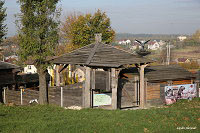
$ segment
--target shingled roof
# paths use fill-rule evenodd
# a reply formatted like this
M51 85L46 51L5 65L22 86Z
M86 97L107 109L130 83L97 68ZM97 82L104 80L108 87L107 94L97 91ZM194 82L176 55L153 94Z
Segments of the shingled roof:
M147 78L149 82L150 81L160 81L177 80L188 79L195 78L195 75L194 75L190 72L183 68L178 65L159 65L161 66L156 66L146 67L145 70L145 78ZM136 68L128 68L130 69L126 69L122 70L122 73L126 75L126 74L130 75L134 74L138 74L138 69Z
M6 86L4 85L14 84L15 82L15 75L18 71L19 66L16 66L16 65L5 62L0 61L0 86Z
M19 68L19 66L9 63L0 61L0 70L7 69L14 69Z
M144 63L149 63L153 61L142 57L141 57L120 49L118 49L110 45L101 43L97 43L95 44L91 44L76 50L70 53L65 54L54 59L53 58L53 63L58 64L74 64L91 66L106 67L119 67L123 65L129 64Z

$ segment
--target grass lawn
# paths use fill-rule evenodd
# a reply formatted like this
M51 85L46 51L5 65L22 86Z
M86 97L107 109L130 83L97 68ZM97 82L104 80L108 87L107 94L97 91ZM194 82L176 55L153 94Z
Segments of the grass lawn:
M191 101L185 100L181 100L173 105L162 108L153 108L146 110L116 110L116 111L96 109L84 109L79 111L71 110L67 110L59 107L53 106L42 106L38 105L34 106L8 106L0 105L0 132L64 132L79 132L84 133L95 132L107 132L111 133L132 132L130 133L139 132L155 132L160 133L167 132L171 133L178 132L200 132L200 99L197 98ZM186 128L188 127L196 129L180 129L182 128Z

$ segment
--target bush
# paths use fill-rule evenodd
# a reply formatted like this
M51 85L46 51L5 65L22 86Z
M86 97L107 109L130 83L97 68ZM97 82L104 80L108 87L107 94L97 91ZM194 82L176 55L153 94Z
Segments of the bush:
M199 69L200 67L198 63L199 62L193 61L190 63L179 63L179 65L186 69Z

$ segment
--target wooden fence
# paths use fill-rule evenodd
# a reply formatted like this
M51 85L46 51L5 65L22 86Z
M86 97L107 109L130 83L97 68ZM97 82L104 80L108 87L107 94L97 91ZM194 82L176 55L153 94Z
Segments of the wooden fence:
M48 91L48 98L49 104L52 104L61 106L61 102L64 107L73 106L82 106L82 97L83 83L79 83L75 84L62 87L62 93L61 91L61 87L50 87ZM6 89L5 94L5 102L8 103L13 103L17 105L28 105L31 100L35 100L35 99L39 100L39 91L27 89L22 90L18 90L18 91ZM62 99L62 103L61 100L61 93L63 94Z

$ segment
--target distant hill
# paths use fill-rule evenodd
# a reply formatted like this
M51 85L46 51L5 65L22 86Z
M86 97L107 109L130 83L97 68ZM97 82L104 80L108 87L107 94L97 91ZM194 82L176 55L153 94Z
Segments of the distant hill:
M181 35L177 34L138 34L124 33L117 33L116 36L116 40L131 39L131 40L140 39L157 39L161 40L159 39L166 40L177 39L177 37Z

